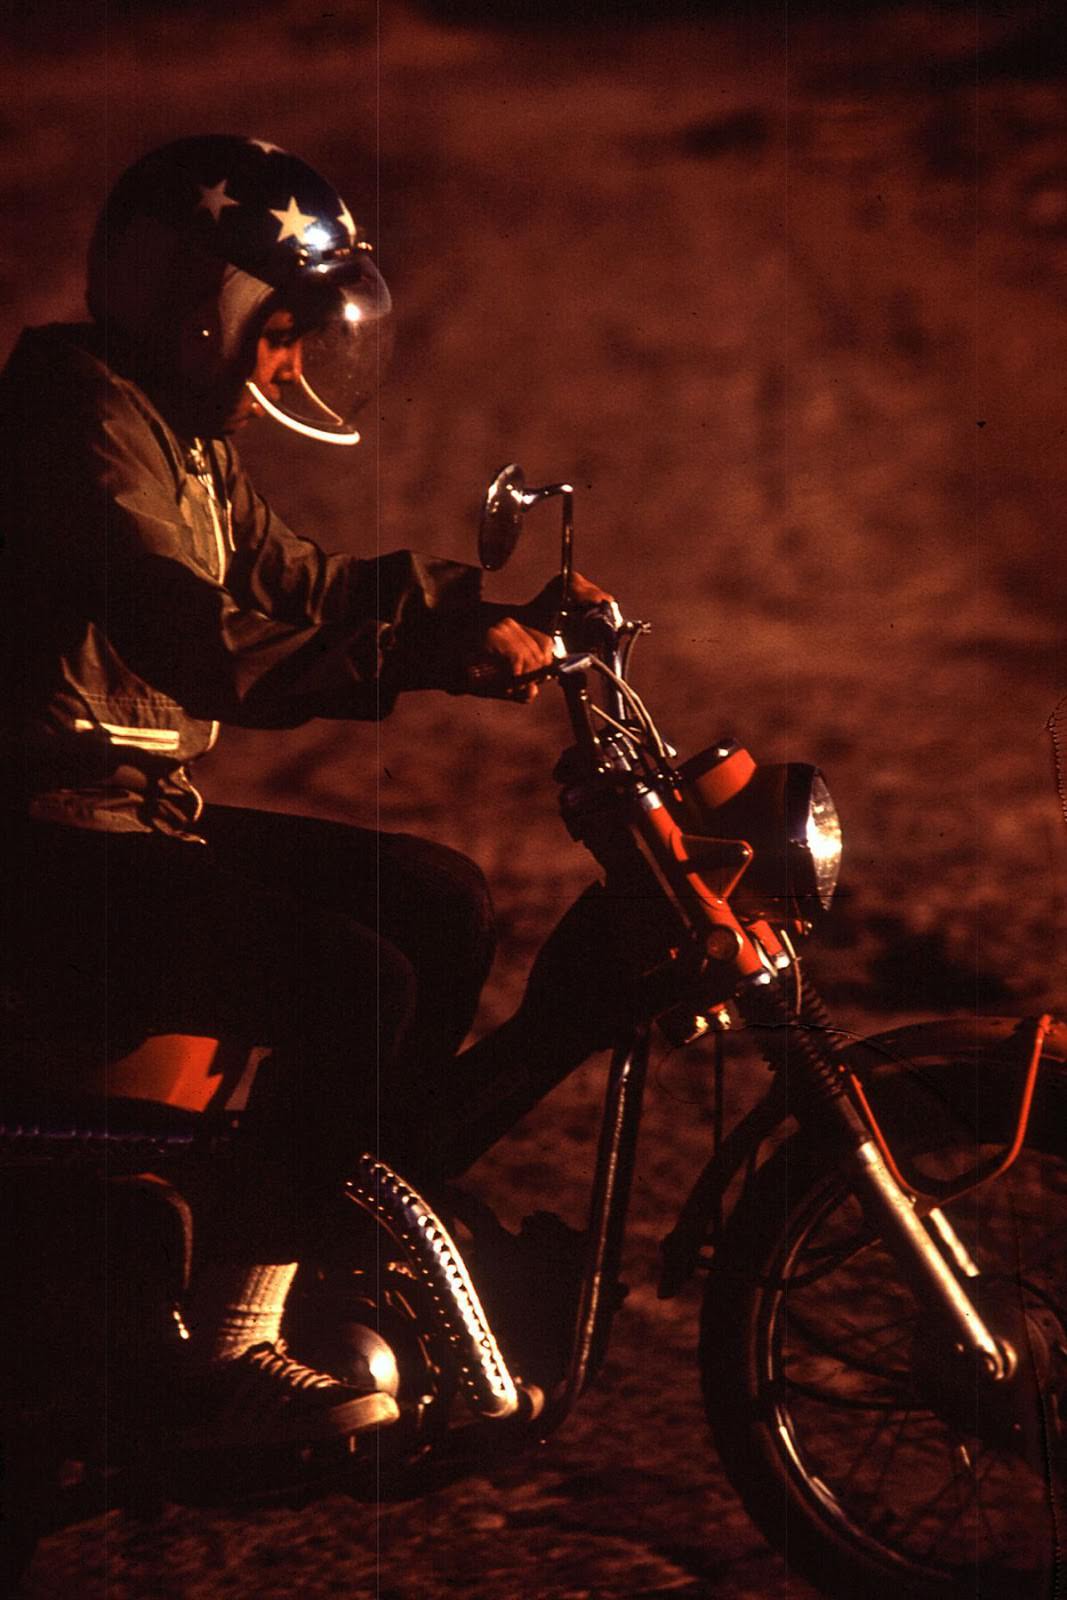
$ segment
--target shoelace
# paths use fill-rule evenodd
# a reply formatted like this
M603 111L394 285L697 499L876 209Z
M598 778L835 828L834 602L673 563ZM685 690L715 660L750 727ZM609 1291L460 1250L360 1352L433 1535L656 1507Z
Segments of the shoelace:
M281 1380L289 1387L296 1390L317 1389L334 1389L342 1387L336 1380L296 1361L289 1356L284 1344L280 1343L274 1346L270 1345L244 1353L247 1364L273 1380Z

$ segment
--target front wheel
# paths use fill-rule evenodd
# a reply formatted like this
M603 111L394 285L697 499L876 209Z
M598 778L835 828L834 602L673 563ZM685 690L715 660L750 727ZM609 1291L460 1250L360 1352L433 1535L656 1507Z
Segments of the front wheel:
M916 1304L889 1252L814 1138L800 1133L777 1150L739 1202L709 1277L702 1321L700 1361L706 1408L725 1469L761 1530L826 1596L902 1600L1052 1600L1067 1582L1067 1494L1065 1488L1067 1413L1067 1103L1062 1062L1045 1064L1024 1148L1006 1176L944 1208L981 1276L970 1284L983 1317L1019 1353L1018 1371L1007 1385L980 1382L973 1364L960 1360ZM1010 1064L968 1054L887 1065L883 1099L895 1143L925 1176L953 1177L1010 1138L1015 1077Z

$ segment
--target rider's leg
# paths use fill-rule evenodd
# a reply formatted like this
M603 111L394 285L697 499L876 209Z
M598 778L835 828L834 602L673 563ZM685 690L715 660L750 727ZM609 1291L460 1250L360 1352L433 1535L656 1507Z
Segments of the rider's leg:
M451 848L404 834L379 834L322 820L209 806L201 825L217 858L245 878L270 883L323 908L343 912L377 931L386 950L402 953L414 976L415 1010L391 1060L383 1058L377 1082L373 1144L405 1170L417 1164L422 1177L433 1171L436 1138L444 1124L463 1121L465 1090L457 1081L453 1094L453 1057L470 1029L495 948L492 908L485 879L474 863ZM317 1166L325 1169L321 1140L332 1130L347 1131L337 1113L338 1091L322 1073L295 1072L286 1087L278 1071L270 1094L287 1107L283 1115L318 1129ZM333 1165L350 1166L352 1147L346 1143ZM421 1115L429 1098L435 1106L433 1119Z
M414 1002L415 973L400 951L385 949L372 922L289 888L236 871L204 844L152 834L108 834L82 829L41 825L29 829L15 854L28 888L12 911L20 968L15 987L71 1029L75 1024L104 1061L149 1032L184 1032L278 1046L303 1057L306 1073L344 1077L369 1096L381 1062L409 1026Z
M656 955L638 948L621 932L624 910L600 884L591 886L561 919L536 957L520 1007L512 1017L462 1053L453 1065L449 1095L467 1106L465 1119L450 1121L447 1144L442 1140L439 1159L442 1176L456 1178L590 1055L613 1046L631 1024L645 1019L639 977Z
M418 1001L406 1032L402 1067L396 1048L379 1046L372 1122L365 1098L363 1115L346 1115L347 1089L330 1071L303 1072L278 1049L261 1074L249 1109L261 1179L250 1176L241 1189L259 1203L276 1187L277 1174L302 1172L276 1207L292 1225L292 1254L298 1254L301 1228L297 1191L313 1213L316 1187L327 1192L361 1145L353 1142L353 1125L362 1123L365 1143L384 1152L405 1171L426 1147L417 1114L426 1082L466 1036L493 953L492 917L486 885L478 869L458 853L408 836L382 836L307 819L213 808L205 819L205 831L217 858L244 877L274 882L325 908L342 909L379 929L378 983L396 988L409 961ZM258 1265L243 1271L218 1259L199 1278L196 1308L203 1326L213 1329L211 1354L217 1361L277 1345L286 1298L296 1267L270 1256L265 1239L254 1252ZM256 1221L249 1217L245 1230L246 1244L256 1241Z
M273 1041L333 1092L326 1127L348 1124L336 1148L363 1148L373 1123L380 1070L387 1067L412 1011L414 979L406 959L351 918L243 878L225 869L204 845L149 836L111 836L52 828L32 842L39 911L25 914L27 970L52 1001L64 989L71 1017L106 1055L118 1053L144 1031L182 1032ZM368 1419L360 1395L289 1360L272 1340L295 1258L290 1219L301 1180L311 1165L312 1128L291 1161L284 1139L262 1153L249 1150L231 1171L218 1273L203 1280L193 1295L204 1356L225 1355L233 1377L208 1396L222 1424L262 1440L351 1431ZM241 1353L232 1337L216 1341L221 1326L244 1318L248 1344ZM370 1421L383 1420L376 1401Z
M309 903L342 913L373 930L405 955L416 977L416 1008L408 1035L408 1055L437 1060L453 1055L468 1032L494 952L495 938L489 890L480 869L470 859L444 845L405 834L381 833L317 819L211 805L199 823L218 861L243 877L295 895Z

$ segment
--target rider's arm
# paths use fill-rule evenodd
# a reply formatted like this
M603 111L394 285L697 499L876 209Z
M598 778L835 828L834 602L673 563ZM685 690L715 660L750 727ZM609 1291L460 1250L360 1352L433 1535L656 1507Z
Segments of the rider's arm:
M297 540L274 518L269 545L276 554L284 545L289 559L275 616L258 606L247 574L239 597L208 552L200 548L176 503L173 464L150 429L121 414L109 417L88 448L90 498L107 533L104 588L99 598L106 611L106 632L132 670L183 704L192 715L250 726L285 726L316 716L374 718L384 715L404 687L461 687L459 658L465 635L478 629L478 572L474 569L424 561L404 553L374 561L327 557L308 541ZM259 565L257 583L265 583L266 564Z
M231 443L218 446L225 465L226 485L232 513L235 550L226 583L239 600L275 617L303 623L342 622L360 615L366 605L364 585L374 582L380 609L398 619L390 633L390 676L402 688L444 687L456 693L469 686L468 670L472 660L496 662L498 687L503 690L513 676L537 670L551 659L550 641L545 637L536 601L529 609L537 615L519 620L522 608L479 602L481 574L477 568L409 551L396 551L369 562L345 555L329 555L312 541L292 533L252 485ZM524 700L537 692L533 689L518 696Z
M217 446L224 463L235 547L225 582L238 603L279 620L301 625L361 623L370 612L391 625L392 671L403 687L453 687L459 660L477 640L479 626L490 626L480 602L481 573L477 568L404 549L371 560L326 552L313 541L293 533L251 484L231 443Z

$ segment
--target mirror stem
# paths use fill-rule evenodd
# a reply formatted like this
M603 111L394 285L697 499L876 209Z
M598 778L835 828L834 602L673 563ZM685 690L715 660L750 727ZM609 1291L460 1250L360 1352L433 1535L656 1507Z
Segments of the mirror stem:
M562 485L561 580L561 614L565 616L570 607L573 568L573 491L570 485Z

